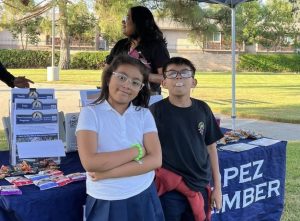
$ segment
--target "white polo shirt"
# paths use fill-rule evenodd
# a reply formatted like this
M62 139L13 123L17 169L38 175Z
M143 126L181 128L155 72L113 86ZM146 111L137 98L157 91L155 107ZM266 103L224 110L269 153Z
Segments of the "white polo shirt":
M83 107L79 116L76 132L82 130L86 130L95 131L98 135L98 139L97 152L108 152L125 149L137 143L143 144L143 134L150 132L157 131L154 119L149 109L143 108L136 110L136 106L130 105L123 115L121 115L114 109L110 105L107 101L103 102L103 103L91 106ZM150 171L150 172L140 175L128 177L116 178L94 181L87 175L86 187L87 189L87 194L97 199L110 200L119 200L128 198L137 195L149 187L153 181L154 177L154 171Z

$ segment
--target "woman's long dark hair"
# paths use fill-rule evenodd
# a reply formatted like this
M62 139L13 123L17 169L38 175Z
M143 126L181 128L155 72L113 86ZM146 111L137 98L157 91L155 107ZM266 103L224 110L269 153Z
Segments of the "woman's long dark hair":
M143 64L137 59L131 57L127 55L121 54L113 59L112 63L105 69L102 75L102 80L101 93L98 99L97 99L93 102L94 104L101 103L108 99L109 95L109 88L108 86L112 75L114 71L118 69L119 66L124 65L130 65L134 66L138 68L143 77L143 80L144 86L139 92L136 98L132 101L133 105L137 106L138 107L143 107L147 108L149 103L150 95L149 80L148 82L149 71L144 64Z
M153 15L149 9L145 7L141 6L130 7L131 17L133 22L135 26L135 32L130 36L128 37L131 39L135 39L140 38L140 43L143 44L148 43L154 41L160 41L164 43L165 45L167 44L165 38L164 40L163 34L155 22Z

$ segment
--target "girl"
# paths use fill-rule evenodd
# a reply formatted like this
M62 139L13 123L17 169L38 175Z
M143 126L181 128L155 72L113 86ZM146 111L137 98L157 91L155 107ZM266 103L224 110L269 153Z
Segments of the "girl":
M87 188L86 217L87 221L131 221L135 220L154 221L164 221L162 209L153 183L154 175L154 169L160 167L162 162L161 148L155 123L151 113L147 108L150 94L148 86L148 75L146 67L138 60L130 57L122 55L115 58L111 64L104 72L102 78L102 89L100 97L91 105L83 108L80 114L76 131L79 155L83 166L88 173L86 182Z
M127 16L122 21L124 35L128 37L119 41L118 41L112 50L109 56L107 56L106 63L110 64L113 58L118 55L122 53L129 54L129 55L138 59L146 66L150 69L151 72L149 76L150 86L152 95L159 94L161 93L160 84L163 79L162 72L162 67L164 63L168 61L170 57L167 48L167 44L160 29L156 24L153 16L151 12L148 8L141 6L136 6L129 9Z

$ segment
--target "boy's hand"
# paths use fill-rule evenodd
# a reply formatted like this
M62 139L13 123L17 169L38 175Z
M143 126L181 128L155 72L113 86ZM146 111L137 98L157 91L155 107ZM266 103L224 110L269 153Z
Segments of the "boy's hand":
M215 188L212 190L211 197L211 205L210 205L212 209L215 208L218 212L222 207L222 192L220 188Z

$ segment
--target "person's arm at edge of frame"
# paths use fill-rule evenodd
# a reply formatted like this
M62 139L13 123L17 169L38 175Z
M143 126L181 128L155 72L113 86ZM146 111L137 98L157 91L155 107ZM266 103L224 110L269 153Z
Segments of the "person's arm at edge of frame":
M149 80L152 84L153 83L161 84L161 83L163 79L163 77L162 68L158 68L157 71L158 73L157 74L151 73L149 75Z
M139 163L135 161L132 161L108 171L106 171L99 173L89 173L89 174L92 178L94 181L102 179L113 178L133 176L143 174L150 171L155 169L161 167L162 163L162 158L161 147L157 132L149 132L145 134L144 135L144 146L146 150L146 154L145 155L143 159L142 157L142 164Z
M95 131L85 130L81 130L77 132L77 136L78 150L81 162L85 170L89 172L100 172L110 170L114 168L118 167L133 160L138 154L138 149L136 148L129 147L126 149L117 151L97 153L97 142L98 136Z
M211 163L212 175L214 186L211 196L211 208L215 208L214 207L218 210L220 210L222 206L222 196L221 185L219 167L218 156L217 152L216 143L213 143L207 146L209 155L210 163Z
M7 70L0 61L0 77L1 81L3 81L8 86L12 88L14 87L14 83L15 77L9 72Z
M29 83L34 83L34 82L27 78L23 76L20 76L16 77L9 72L7 70L0 61L0 76L1 81L2 81L7 84L7 86L11 87L12 88L16 87L23 88L27 88L30 86Z

